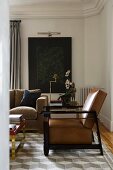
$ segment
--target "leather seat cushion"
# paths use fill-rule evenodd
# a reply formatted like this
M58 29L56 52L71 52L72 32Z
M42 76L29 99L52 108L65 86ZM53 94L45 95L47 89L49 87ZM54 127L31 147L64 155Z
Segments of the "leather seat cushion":
M21 107L16 107L12 109L10 109L10 114L23 114L23 117L27 120L33 120L37 119L37 113L36 109L35 109L31 107L23 106L19 106Z
M85 127L84 127L80 121L75 119L50 119L49 124L50 128L49 126L49 140L51 144L91 144L92 142L92 130Z
M72 118L69 119L68 117L68 119L64 118L58 119L60 118L57 118L53 119L49 119L49 127L77 127L77 126L82 128L83 126L83 125L80 120Z
M85 128L83 129L71 127L65 128L64 126L63 128L59 127L60 128L50 128L49 131L49 140L51 144L91 144L92 142L92 131L89 129Z

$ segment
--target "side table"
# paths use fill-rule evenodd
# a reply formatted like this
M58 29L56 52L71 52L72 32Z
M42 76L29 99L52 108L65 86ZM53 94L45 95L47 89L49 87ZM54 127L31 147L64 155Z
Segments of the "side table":
M19 120L21 121L17 123L13 122L15 123L15 127L11 129L9 129L10 133L10 138L12 147L11 148L11 159L15 159L16 151L16 145L15 147L16 143L16 136L21 130L23 133L23 139L25 139L25 123L26 125L25 119L21 118L23 119ZM20 141L20 143L19 146L21 143Z

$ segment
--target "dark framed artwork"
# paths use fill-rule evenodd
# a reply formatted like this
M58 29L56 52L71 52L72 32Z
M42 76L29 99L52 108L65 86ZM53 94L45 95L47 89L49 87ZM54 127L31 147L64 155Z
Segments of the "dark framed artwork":
M49 91L49 83L51 80L55 80L53 78L54 73L55 74L59 75L58 76L56 83L52 83L52 92L55 93L61 93L65 92L65 74L67 70L70 70L71 72L72 62L71 64L72 58L72 38L70 37L29 37L28 40L28 55L29 79L29 89L33 89L40 88L43 94L44 93L48 93ZM71 78L71 73L70 75L70 80Z

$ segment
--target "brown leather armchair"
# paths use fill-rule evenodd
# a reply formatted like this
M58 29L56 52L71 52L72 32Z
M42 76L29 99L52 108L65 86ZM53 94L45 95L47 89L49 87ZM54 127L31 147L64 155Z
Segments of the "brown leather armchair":
M103 156L103 152L102 148L100 135L98 123L98 118L97 118L104 101L106 97L107 93L101 90L97 90L99 91L93 91L89 93L82 109L83 110L73 109L75 110L68 108L58 110L58 107L54 110L53 108L51 112L51 108L50 106L48 111L47 109L44 113L44 153L46 157L49 153L49 149L58 149L77 148L100 149L101 156L102 154ZM51 115L56 114L64 114L65 116L71 114L76 115L75 118L51 118ZM93 133L94 127L93 129L95 123L96 127L96 131L98 142L98 144L94 143L94 137Z

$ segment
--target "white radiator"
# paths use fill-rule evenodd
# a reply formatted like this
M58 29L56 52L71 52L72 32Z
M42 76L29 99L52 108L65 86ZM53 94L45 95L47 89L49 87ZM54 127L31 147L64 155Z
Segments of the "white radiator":
M85 88L81 88L77 89L77 95L78 93L77 97L77 100L80 105L83 105L88 95L92 88L88 87L83 87Z
M83 105L89 93L92 89L95 90L100 90L98 89L104 90L104 88L94 87L83 87L81 88L77 88L76 95L76 101L80 104L78 105Z

